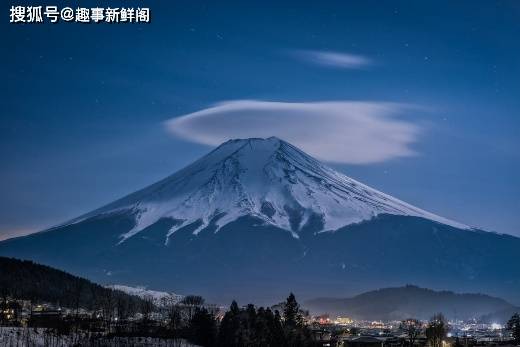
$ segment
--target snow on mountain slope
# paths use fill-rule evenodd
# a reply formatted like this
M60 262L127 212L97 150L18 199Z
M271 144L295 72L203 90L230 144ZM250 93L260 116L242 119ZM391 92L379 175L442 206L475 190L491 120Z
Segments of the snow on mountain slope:
M228 141L197 161L163 180L72 221L74 223L97 215L119 211L132 211L136 216L136 226L122 236L121 243L162 218L169 217L179 222L171 228L167 236L190 224L200 221L200 226L194 231L195 235L213 222L218 230L223 226L243 216L254 216L266 223L291 232L295 238L312 216L319 216L323 226L320 231L333 231L344 226L370 219L380 214L390 214L422 217L458 228L465 229L469 227L425 211L371 188L324 165L290 144L274 137L264 139L244 139Z
M137 296L141 298L152 298L155 305L159 306L163 305L163 299L169 299L168 303L177 303L184 299L182 295L160 291L149 290L144 287L132 287L124 285L111 285L106 287L108 288L121 291L127 294Z

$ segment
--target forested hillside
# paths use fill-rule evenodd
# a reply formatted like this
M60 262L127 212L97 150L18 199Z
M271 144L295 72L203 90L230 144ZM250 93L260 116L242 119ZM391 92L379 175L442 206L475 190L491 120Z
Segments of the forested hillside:
M45 302L57 304L64 307L76 307L91 308L96 304L108 297L115 302L119 301L123 301L130 305L139 305L142 300L137 297L129 295L120 291L105 288L87 280L53 268L35 263L31 261L21 260L12 258L0 257L0 296L29 300L33 302Z

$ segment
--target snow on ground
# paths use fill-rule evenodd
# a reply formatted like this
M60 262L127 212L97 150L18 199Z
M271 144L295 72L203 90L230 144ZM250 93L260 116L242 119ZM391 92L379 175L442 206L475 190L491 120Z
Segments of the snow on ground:
M91 345L88 335L83 334L73 335L56 335L51 329L18 327L0 327L0 346L11 347L42 347L46 346L63 347L71 346L75 344L83 346ZM115 346L121 347L125 346L142 347L199 347L183 339L164 339L145 337L119 337L107 338L100 336L95 339L95 345L108 347Z

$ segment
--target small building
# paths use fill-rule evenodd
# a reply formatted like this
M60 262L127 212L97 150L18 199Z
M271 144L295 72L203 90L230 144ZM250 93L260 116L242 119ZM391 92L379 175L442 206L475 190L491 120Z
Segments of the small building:
M349 325L353 323L354 322L352 318L348 317L337 316L334 322L334 323L340 325Z
M336 346L336 339L333 338L333 335L331 331L327 329L319 328L313 328L311 331L314 340L316 345L325 347Z

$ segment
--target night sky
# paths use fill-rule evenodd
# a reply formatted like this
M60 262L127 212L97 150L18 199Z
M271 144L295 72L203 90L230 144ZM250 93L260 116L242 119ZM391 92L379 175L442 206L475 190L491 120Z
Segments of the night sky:
M145 1L79 1L81 7L147 6L152 10L151 24L9 24L10 5L63 5L63 2L3 2L1 28L4 49L0 56L2 75L0 118L0 239L36 231L63 222L161 179L197 159L223 138L270 133L270 125L251 127L249 117L278 117L281 125L272 131L310 152L344 173L371 186L436 214L490 231L520 235L520 3L516 1L387 1L289 2ZM207 120L178 128L174 118L193 119L192 113L206 109ZM234 129L220 129L217 137L210 127L216 115ZM364 108L354 115L356 102L363 102ZM303 112L310 122L297 122ZM326 125L340 130L332 135ZM319 139L330 143L320 148Z

